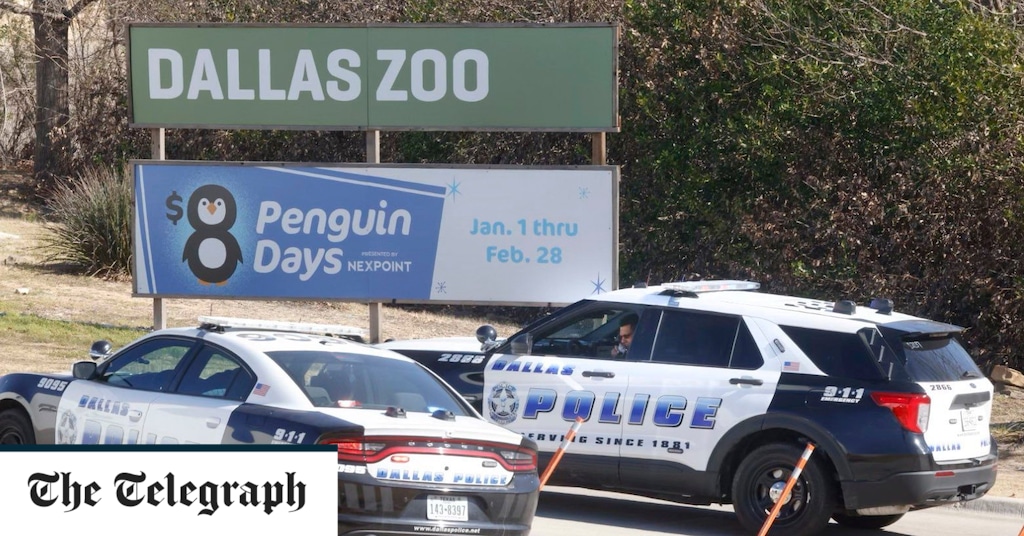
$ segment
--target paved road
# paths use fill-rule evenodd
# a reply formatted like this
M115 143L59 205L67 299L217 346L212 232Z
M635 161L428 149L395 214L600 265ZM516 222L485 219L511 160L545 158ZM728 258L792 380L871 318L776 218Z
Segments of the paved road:
M754 536L740 528L729 506L696 507L618 494L552 486L548 486L543 490L531 536L640 536L672 535L693 536ZM883 530L871 531L848 529L832 524L820 536L1017 536L1024 524L1024 517L1018 512L1013 515L1008 512L943 507L909 513L898 522Z

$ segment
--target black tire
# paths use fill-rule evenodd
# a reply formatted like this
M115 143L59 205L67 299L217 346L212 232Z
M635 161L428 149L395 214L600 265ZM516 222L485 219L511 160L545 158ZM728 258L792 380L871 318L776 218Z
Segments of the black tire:
M851 528L872 530L879 529L890 525L901 519L905 514L901 514L869 516L838 514L833 514L832 519L836 521L839 525Z
M738 466L732 485L732 498L736 515L745 529L758 534L775 505L770 492L781 493L803 452L802 447L786 444L769 444L756 449L745 457ZM812 455L806 464L790 494L790 500L783 505L768 534L791 536L810 536L823 530L835 509L836 487L825 468L827 466Z
M13 409L9 409L0 412L0 444L5 445L16 445L20 444L29 445L35 444L34 430L28 417L21 411Z

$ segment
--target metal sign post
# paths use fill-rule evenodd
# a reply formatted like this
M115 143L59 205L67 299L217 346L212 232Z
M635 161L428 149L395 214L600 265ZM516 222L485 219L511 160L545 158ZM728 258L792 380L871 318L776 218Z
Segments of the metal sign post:
M369 332L370 342L375 344L381 342L382 314L382 302L371 302L369 305ZM367 163L380 164L380 130L369 130L366 134L366 159Z
M151 159L156 160L166 160L165 139L165 128L154 128L150 129L151 137ZM162 298L153 298L153 330L163 329L167 327L167 322L164 303Z

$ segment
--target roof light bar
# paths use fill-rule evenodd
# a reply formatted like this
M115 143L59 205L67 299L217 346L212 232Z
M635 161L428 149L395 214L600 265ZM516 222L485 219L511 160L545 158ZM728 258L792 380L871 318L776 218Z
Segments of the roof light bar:
M255 329L273 330L302 333L332 335L347 337L357 337L365 339L368 335L365 329L350 326L340 325L308 323L273 321L266 320L226 317L200 316L198 319L201 325L208 325L220 327L248 328Z
M709 280L704 281L669 282L661 284L664 288L675 291L697 293L705 292L726 291L738 290L742 291L751 290L759 290L760 284L756 282L733 280Z

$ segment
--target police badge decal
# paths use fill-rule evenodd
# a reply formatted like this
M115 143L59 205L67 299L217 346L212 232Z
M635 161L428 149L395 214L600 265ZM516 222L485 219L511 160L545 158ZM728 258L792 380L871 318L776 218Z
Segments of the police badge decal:
M55 440L55 444L75 444L77 437L77 417L70 411L65 411L61 416L55 432L56 435Z
M516 420L519 406L519 400L516 393L516 387L507 382L500 382L492 388L488 400L489 413L491 420L498 424L505 425L510 423Z

